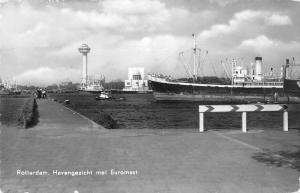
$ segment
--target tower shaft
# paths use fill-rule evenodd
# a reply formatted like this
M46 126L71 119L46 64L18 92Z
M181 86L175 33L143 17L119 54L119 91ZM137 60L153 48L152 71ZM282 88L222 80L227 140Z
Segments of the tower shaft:
M86 89L88 82L88 76L87 59L87 55L90 51L90 49L87 44L82 44L82 46L78 49L79 51L82 55L82 66L83 64L82 73L82 89Z
M82 85L85 86L87 85L88 78L87 71L88 73L87 64L87 53L83 53L82 56L82 62L83 66L82 71Z

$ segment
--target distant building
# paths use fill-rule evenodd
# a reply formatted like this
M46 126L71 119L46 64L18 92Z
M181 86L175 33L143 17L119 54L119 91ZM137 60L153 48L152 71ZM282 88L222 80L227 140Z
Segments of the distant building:
M149 81L145 80L144 68L138 67L130 67L132 68L128 68L128 80L125 80L125 88L122 90L127 91L147 91L148 89L148 82Z
M63 81L65 82L61 82L56 89L56 85L50 86L50 89L52 86L52 90L56 90L57 89L63 91L73 91L78 90L78 88L79 84L77 83L75 83L75 84L70 81Z
M66 87L72 85L72 82L70 81L63 81L65 82L61 82L60 86L62 87Z

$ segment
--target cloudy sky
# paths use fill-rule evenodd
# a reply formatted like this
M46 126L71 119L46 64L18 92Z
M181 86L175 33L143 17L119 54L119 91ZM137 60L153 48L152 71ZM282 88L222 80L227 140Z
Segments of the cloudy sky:
M69 80L75 82L80 82L81 78L82 61L78 48L83 43L87 43L91 48L88 60L88 69L89 75L97 76L104 75L107 80L126 79L128 67L145 67L146 72L162 73L174 76L185 76L185 69L183 63L191 62L189 53L193 46L192 33L196 34L197 43L202 52L202 58L201 75L213 75L224 76L225 72L220 61L234 58L240 61L244 66L253 61L255 56L263 56L264 70L268 71L270 67L279 68L283 64L286 57L295 57L296 62L300 60L300 0L0 0L0 78L13 78L24 84L45 85ZM178 54L182 51L186 51L184 57L179 58Z

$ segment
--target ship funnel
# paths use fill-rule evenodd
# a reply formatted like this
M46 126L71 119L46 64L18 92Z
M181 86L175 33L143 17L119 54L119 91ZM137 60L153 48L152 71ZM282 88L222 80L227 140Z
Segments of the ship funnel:
M289 76L288 73L287 68L289 68L289 63L290 65L288 57L286 60L286 65L283 66L283 79L289 78L287 77Z
M257 76L261 76L262 74L262 57L255 57L255 67L256 71L255 75Z

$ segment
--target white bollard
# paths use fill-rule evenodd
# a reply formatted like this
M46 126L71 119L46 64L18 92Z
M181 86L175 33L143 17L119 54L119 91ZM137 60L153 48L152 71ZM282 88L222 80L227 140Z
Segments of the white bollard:
M300 177L299 179L299 185L298 189L299 187L298 191L294 192L290 192L293 193L300 193Z
M246 133L247 131L247 116L246 112L242 112L242 132Z
M204 113L199 113L199 132L204 132Z
M288 111L284 111L283 114L283 131L288 131Z

